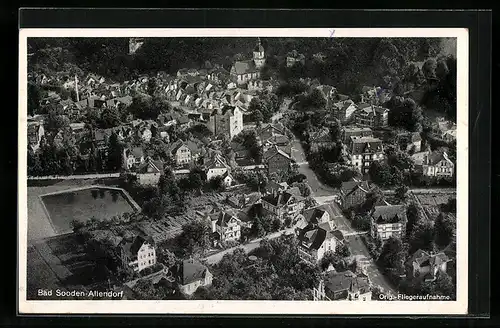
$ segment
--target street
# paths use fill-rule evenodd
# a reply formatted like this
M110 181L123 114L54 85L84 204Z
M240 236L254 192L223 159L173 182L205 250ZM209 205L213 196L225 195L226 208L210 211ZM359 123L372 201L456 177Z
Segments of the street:
M212 265L217 263L222 259L225 254L232 252L238 248L243 248L247 254L260 246L260 241L265 238L270 239L277 238L283 234L289 234L294 233L295 229L295 225L293 227L276 232L268 235L262 238L258 238L253 240L248 243L236 246L222 251L209 256L205 258L208 264L212 264Z
M312 169L307 164L299 165L299 172L305 175L308 183L311 187L313 191L313 197L321 204L328 204L327 208L330 216L335 222L337 229L341 230L344 235L352 234L357 232L351 225L347 218L343 214L337 203L333 200L337 190L321 183ZM380 271L374 262L366 246L359 235L346 236L346 241L353 257L355 257L364 268L366 273L371 280L372 284L380 286L386 293L396 294L389 281ZM305 161L305 154L303 148L298 140L294 140L292 147L292 156L297 162L301 161Z

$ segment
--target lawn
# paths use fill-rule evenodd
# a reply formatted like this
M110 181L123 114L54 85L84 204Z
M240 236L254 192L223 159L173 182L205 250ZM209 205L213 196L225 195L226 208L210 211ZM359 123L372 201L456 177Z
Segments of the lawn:
M28 299L40 299L37 295L37 289L55 289L78 290L99 288L106 285L107 279L107 275L105 267L94 258L86 253L84 247L76 238L77 237L73 234L51 238L37 243L28 249L27 288ZM50 296L43 299L52 299Z

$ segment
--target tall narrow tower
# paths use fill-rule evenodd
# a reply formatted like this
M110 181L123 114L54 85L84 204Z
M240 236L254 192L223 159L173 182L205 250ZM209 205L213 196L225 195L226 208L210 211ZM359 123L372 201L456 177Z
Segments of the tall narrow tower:
M75 85L76 99L78 103L80 100L79 94L78 83L78 78L76 74L75 75Z
M258 42L253 52L253 59L255 64L257 68L261 68L265 63L265 52L263 46L261 45L261 41L259 36L258 41Z

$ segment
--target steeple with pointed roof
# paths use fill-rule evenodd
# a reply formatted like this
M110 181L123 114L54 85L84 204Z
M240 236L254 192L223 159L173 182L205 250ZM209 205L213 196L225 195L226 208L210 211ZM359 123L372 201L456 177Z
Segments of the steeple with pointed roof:
M261 68L265 63L265 51L261 43L260 37L259 36L256 47L254 49L253 54L253 58L256 68Z

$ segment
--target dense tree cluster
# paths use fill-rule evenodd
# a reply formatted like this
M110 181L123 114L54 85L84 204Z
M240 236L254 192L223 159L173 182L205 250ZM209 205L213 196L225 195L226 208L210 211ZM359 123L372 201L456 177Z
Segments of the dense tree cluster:
M238 300L312 300L312 288L317 286L320 276L319 268L301 260L296 252L297 240L292 236L283 236L272 240L262 240L260 247L254 252L259 257L254 261L250 260L243 249L237 249L233 253L224 255L221 261L213 268L214 276L213 286L204 288L196 292L196 298L201 299Z
M263 152L256 133L255 130L244 130L234 137L232 141L241 144L248 152L248 154L255 164L260 164L262 161Z

